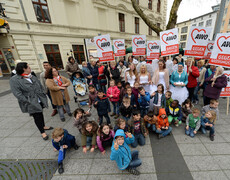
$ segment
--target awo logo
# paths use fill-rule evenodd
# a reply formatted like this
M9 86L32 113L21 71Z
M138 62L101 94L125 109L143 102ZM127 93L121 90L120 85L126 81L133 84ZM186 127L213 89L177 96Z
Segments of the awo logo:
M134 45L138 47L140 46L138 45L145 44L145 42L142 37L135 37L133 40Z
M124 43L121 41L116 41L115 40L114 45L118 50L119 48L120 47L124 47Z
M175 36L173 32L168 32L170 33L165 33L161 36L163 37L161 37L163 42L168 45L168 41L173 40L174 40L178 37L177 36L176 34ZM164 39L164 37L165 37L165 38Z
M192 30L194 31L191 32L191 36L194 43L197 43L196 40L207 40L208 38L208 34L206 34L206 30L204 29L200 29L200 30L196 28Z
M230 46L230 41L228 40L227 42L227 40L230 36L226 37L227 36L220 36L217 41L217 45L221 52L223 51L223 48L229 48Z
M153 51L153 49L159 49L159 44L158 46L156 42L152 43L149 43L148 45L148 49L151 51Z
M207 46L208 51L212 51L214 43L208 43Z
M108 39L104 38L101 38L103 39L98 39L96 40L96 44L103 52L104 50L105 49L102 49L110 46L110 42L106 40ZM104 41L104 42L103 43L103 41Z

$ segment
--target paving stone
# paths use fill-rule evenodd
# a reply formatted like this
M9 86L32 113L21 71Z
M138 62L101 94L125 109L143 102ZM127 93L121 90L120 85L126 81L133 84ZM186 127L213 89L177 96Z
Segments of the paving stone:
M199 136L198 138L197 135L193 138L192 138L189 136L185 135L181 135L173 134L174 138L177 143L187 143L192 144L197 143L201 143L200 138L199 140Z
M214 143L210 140L209 133L208 131L206 134L201 134L198 136L202 143ZM215 133L215 143L226 142L227 142L219 133Z
M0 136L1 138L6 137L13 133L15 130L16 129L0 129Z
M88 176L89 175L72 175L74 176L70 175L62 174L64 175L54 175L52 179L53 180L86 180Z
M220 136L226 141L224 142L230 142L230 132L224 132L226 133L219 132ZM215 140L216 142L216 139Z
M19 138L15 137L6 137L6 139L5 137L1 143L3 146L4 147L16 147L18 148L22 146L24 142L29 138L27 137L21 137Z
M220 166L222 170L230 170L230 155L220 155L216 156L213 156L214 159L216 163Z
M213 142L212 144L208 143L204 143L205 146L211 154L215 155L219 155L223 154L228 155L226 154L230 155L230 144L228 143L215 143Z
M178 144L178 146L183 156L186 155L209 155L209 153L206 149L204 145L199 143L195 143L197 144Z
M0 159L15 159L14 155L13 157L13 152L17 150L19 148L13 147L0 147Z
M48 141L44 141L41 136L37 137L33 137L33 136L29 138L26 140L26 142L22 145L27 146L31 146L35 147L39 146L43 147L47 145L48 143L52 143Z
M20 148L16 148L18 149L12 153L12 155L14 158L15 159L34 159L44 147L36 147L24 146Z
M29 137L33 136L33 133L34 135L36 131L37 133L37 129L27 129L21 128L17 130L13 133L8 136L11 137Z
M230 177L230 170L225 170L223 171L228 178Z
M136 148L132 148L131 146L131 151L138 150L139 152L139 157L152 157L153 156L152 151L151 145L145 145L143 146L137 146Z
M54 148L52 148L48 147L50 148L46 147L42 149L34 158L35 159L53 159L57 160L58 158L58 151L56 151L55 153Z
M191 172L192 176L193 176L194 180L214 180L218 179L223 180L228 180L227 176L223 173L225 172L219 171L202 171L200 172Z
M153 158L148 158L144 157L146 158L140 158L142 162L142 164L139 168L138 166L138 170L142 173L154 173L156 172Z

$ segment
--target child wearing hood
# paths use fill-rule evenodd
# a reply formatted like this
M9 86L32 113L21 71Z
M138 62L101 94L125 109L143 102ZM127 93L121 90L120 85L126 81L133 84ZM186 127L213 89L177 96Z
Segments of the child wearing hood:
M138 152L137 150L131 151L128 145L129 144L133 143L135 139L134 136L130 133L126 133L126 135L122 129L118 129L115 134L113 143L111 149L111 153L110 158L111 160L115 160L119 169L122 170L123 170L127 169L130 173L135 175L139 175L141 173L135 168L142 164L141 160L138 157Z
M156 133L160 134L158 136L159 139L166 136L171 133L172 129L169 125L168 118L166 114L166 112L164 108L160 108L162 109L159 109L159 115L157 117L157 128Z

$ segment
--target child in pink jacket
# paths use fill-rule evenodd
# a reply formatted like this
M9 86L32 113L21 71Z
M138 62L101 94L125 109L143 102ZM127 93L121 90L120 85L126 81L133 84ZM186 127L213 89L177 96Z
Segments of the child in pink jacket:
M113 116L115 115L115 119L117 119L119 116L119 99L120 91L117 87L116 85L115 87L115 82L114 80L110 80L110 86L107 91L107 96L112 104L113 104L113 114L110 115Z

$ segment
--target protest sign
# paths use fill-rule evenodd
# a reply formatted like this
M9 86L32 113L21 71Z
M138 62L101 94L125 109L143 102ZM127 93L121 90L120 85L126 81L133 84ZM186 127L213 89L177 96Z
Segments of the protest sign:
M113 40L114 50L115 55L116 57L119 56L125 56L126 54L125 46L125 42L124 39L116 39L118 40Z
M217 34L213 48L210 59L209 64L215 65L219 66L230 67L230 33L220 33L218 34Z
M147 41L147 60L159 59L160 51L160 41L158 40L154 41Z
M160 32L160 36L161 52L161 56L167 56L177 54L179 54L179 50L178 37L178 30L179 29L176 28L172 29L165 31Z
M209 35L210 37L211 28L205 27L201 27L191 26L189 35L188 37L187 46L186 46L184 55L187 56L191 56L198 57L202 58L204 56L208 41L210 39Z
M110 39L110 35L103 35L95 37L94 36L94 41L96 45L97 49L97 51L99 59L100 62L104 62L113 61L114 59L114 55L112 49L111 41Z
M222 90L220 96L221 97L230 97L230 71L224 71L224 73L227 77L227 79L228 83L226 88L222 88Z
M214 41L208 41L206 48L206 50L203 58L206 59L210 59L211 53L213 49Z
M145 48L146 42L146 35L133 35L132 38L132 47L133 55L136 56L142 56L146 54L146 46Z

